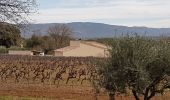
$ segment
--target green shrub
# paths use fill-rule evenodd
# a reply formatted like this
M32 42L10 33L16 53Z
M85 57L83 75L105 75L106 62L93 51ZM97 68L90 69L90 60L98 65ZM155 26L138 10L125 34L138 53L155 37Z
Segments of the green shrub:
M12 47L8 48L8 50L25 50L27 49L16 46L10 46Z
M0 46L0 54L4 54L7 53L7 48L4 46Z

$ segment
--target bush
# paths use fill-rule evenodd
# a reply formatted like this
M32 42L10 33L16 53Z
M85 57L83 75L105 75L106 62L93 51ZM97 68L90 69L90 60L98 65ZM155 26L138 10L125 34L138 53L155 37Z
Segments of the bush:
M0 54L4 54L7 53L7 48L4 46L0 46Z
M25 50L27 49L15 46L10 46L12 47L8 48L8 50Z

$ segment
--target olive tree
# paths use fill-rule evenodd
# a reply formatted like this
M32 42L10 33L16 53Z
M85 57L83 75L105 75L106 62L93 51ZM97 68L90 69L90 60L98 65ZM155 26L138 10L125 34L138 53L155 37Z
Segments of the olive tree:
M109 91L110 100L114 100L114 94L118 92L124 93L129 92L126 90L131 90L136 100L140 100L141 98L139 97L143 96L145 100L149 100L157 94L160 93L164 93L165 90L170 87L169 81L170 69L170 45L165 41L147 39L143 37L135 36L126 36L128 37L124 37L113 40L110 46L111 48L110 52L110 56L108 59L108 61L98 66L98 71L100 76L99 85Z

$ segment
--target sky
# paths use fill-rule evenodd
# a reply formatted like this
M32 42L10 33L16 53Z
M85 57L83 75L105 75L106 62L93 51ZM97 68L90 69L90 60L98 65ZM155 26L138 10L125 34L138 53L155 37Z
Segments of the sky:
M61 23L80 22L92 22L109 24L114 25L135 26L142 26L160 28L170 28L170 0L37 0L38 5L38 9L39 9L37 13L31 15L32 22L35 23Z

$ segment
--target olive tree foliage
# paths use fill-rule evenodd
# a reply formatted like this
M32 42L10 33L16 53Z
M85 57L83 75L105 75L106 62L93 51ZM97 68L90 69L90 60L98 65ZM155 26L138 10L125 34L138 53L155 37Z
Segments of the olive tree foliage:
M36 0L0 0L0 21L3 22L18 23L16 24L21 23L27 21L27 16L31 13L37 11L35 10L36 6Z
M111 47L110 52L110 56L107 61L98 65L97 69L100 76L100 77L97 83L100 87L104 88L109 92L110 100L115 100L114 95L117 93L126 93L130 90L133 94L136 100L140 100L141 98L139 97L143 96L145 100L149 100L157 94L161 93L162 94L164 93L166 89L170 88L170 81L169 77L170 73L170 45L167 41L163 40L155 40L147 39L143 37L135 36L124 36L126 37L118 38L113 40L110 46Z

